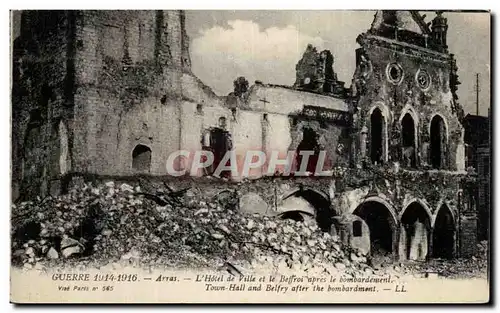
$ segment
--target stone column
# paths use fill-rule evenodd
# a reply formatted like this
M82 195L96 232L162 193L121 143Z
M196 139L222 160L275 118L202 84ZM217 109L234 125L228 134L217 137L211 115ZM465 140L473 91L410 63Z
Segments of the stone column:
M410 249L410 253L409 258L412 260L425 260L428 252L428 239L427 230L424 224L417 220L414 224L414 233L411 239Z
M407 236L405 226L402 224L400 227L399 237L398 244L399 242L398 249L398 257L400 261L403 261L407 259L407 253L406 246Z
M428 244L428 248L427 259L429 259L433 257L433 244L434 236L433 234L434 230L432 227L429 232Z
M361 158L367 157L366 156L366 144L368 133L368 128L365 126L363 126L362 130L361 128L360 139L360 154Z

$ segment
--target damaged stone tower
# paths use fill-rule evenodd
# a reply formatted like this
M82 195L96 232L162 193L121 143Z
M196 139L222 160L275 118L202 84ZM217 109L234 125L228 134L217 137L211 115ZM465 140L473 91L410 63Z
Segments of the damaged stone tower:
M334 57L329 50L325 50L318 52L316 48L309 44L306 49L302 57L296 65L296 79L294 87L302 90L306 90L328 94L333 94L341 96L345 96L344 82L339 81L336 74L333 69L334 61Z
M69 173L113 173L130 174L135 167L153 172L161 172L160 158L166 158L169 152L178 149L180 140L179 103L182 98L182 81L195 81L190 72L189 44L184 25L184 13L180 11L23 11L21 19L21 33L14 43L13 59L12 122L12 170L13 192L48 194L57 193L61 185L60 178ZM152 158L151 149L164 151ZM129 154L134 155L134 164L130 165Z

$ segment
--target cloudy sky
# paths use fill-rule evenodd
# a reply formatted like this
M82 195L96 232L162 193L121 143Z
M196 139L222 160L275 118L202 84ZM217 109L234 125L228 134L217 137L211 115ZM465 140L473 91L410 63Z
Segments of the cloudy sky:
M216 11L188 10L186 14L186 28L191 41L190 48L193 72L215 91L218 95L225 95L233 90L232 81L239 76L245 76L252 84L256 79L269 83L292 85L295 79L295 66L309 42L321 49L329 49L335 57L334 69L338 74L338 78L346 82L346 86L350 85L355 65L356 37L370 27L375 11L292 11L288 10L274 11L236 11L232 10ZM486 115L490 102L490 15L486 13L448 13L444 15L449 19L448 42L450 52L456 55L461 83L459 91L460 102L466 111L475 114L476 110L476 95L474 90L476 73L480 73L480 115ZM19 31L19 15L14 17L14 35ZM427 23L435 16L433 12L425 12Z
M186 27L191 40L191 54L193 71L198 76L219 95L224 95L232 91L232 81L239 76L244 76L252 83L256 80L270 83L292 85L295 79L295 65L300 58L307 44L311 43L321 49L329 49L335 57L334 69L338 74L339 79L350 85L355 65L356 37L370 27L375 11L238 11L228 10L226 11L187 11ZM475 114L476 108L476 97L474 89L476 78L475 74L479 72L481 89L479 100L481 115L487 115L490 99L489 79L490 73L490 17L488 13L445 13L449 23L448 42L450 52L456 54L461 84L459 88L460 102L466 111ZM431 21L435 14L427 11L426 22Z

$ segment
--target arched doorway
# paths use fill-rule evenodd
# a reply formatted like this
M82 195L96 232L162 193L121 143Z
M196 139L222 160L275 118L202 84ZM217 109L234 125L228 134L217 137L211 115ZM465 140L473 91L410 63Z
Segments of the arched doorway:
M445 163L446 133L446 129L444 121L442 117L437 115L432 118L431 122L430 131L430 153L431 163L432 167L437 169L445 167Z
M362 218L368 226L370 234L370 249L372 256L386 256L393 255L396 232L396 220L388 207L384 203L372 200L370 201L365 201L356 208L353 213L354 214Z
M428 213L420 202L412 202L405 209L401 218L400 247L400 255L404 259L425 261L428 255L430 239L431 219Z
M291 194L284 199L280 207L280 211L282 211L281 217L302 221L312 218L316 220L318 227L325 232L329 232L333 221L333 216L336 214L330 208L330 201L321 194L311 189L302 189Z
M318 141L319 137L318 133L306 126L303 130L303 135L302 140L298 146L296 152L296 167L297 171L300 171L302 167L302 163L304 156L300 155L300 151L312 151L314 155L310 155L305 169L308 172L314 173L315 171L319 156L320 148Z
M416 167L416 143L415 134L416 136L415 127L415 122L412 116L408 113L406 113L401 121L402 131L402 137L403 153L404 165L408 167Z
M455 252L455 224L453 216L448 206L446 205L442 205L437 213L436 218L434 223L433 238L433 258L453 259Z
M140 172L150 172L151 162L151 149L148 147L144 145L138 144L134 149L132 153L132 166L133 170Z
M375 108L372 113L370 119L370 126L371 130L370 133L370 154L372 163L377 164L382 164L383 162L384 149L383 148L383 138L384 122L384 118L380 109L379 108Z

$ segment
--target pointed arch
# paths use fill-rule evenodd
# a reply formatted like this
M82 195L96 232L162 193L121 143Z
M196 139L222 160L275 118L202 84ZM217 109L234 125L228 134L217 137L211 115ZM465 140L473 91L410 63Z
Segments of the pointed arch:
M451 207L447 202L448 201L440 201L440 202L433 216L432 217L432 223L431 225L433 229L435 227L437 215L439 214L441 210L445 210L449 212L446 213L449 213L452 219L453 225L457 226L456 225L456 219L455 212L451 209L452 205Z
M401 227L400 246L400 254L404 259L419 260L426 260L429 255L431 244L431 230L432 216L429 208L426 203L419 199L412 199L403 209L400 215Z
M361 218L368 226L370 234L370 250L372 254L383 254L388 253L394 256L397 249L398 227L398 222L396 214L391 204L377 196L365 198L354 210L353 214Z
M418 198L412 198L412 199L408 201L407 200L405 205L403 205L403 208L399 215L399 220L401 220L401 219L408 208L411 205L415 203L416 203L422 207L425 211L430 222L434 221L433 220L433 216L431 212L431 210L427 203L422 200Z
M368 133L370 140L370 150L369 152L372 163L378 162L379 163L388 162L388 128L390 116L390 112L385 104L381 102L378 102L372 106L368 112L368 117L370 128Z
M375 196L370 196L365 198L353 208L355 209L364 203L369 202L376 202L381 204L386 207L390 214L392 222L396 225L398 225L398 220L399 222L398 216L395 209L393 205L386 200L378 196L374 195Z
M405 108L402 112L399 121L401 126L401 130L403 155L403 161L406 167L416 167L417 165L418 134L418 117L412 108Z
M453 212L447 204L442 204L436 212L435 216L433 218L433 234L432 238L433 242L433 252L432 257L437 258L451 259L455 256L456 250L456 231L457 233L455 217Z

